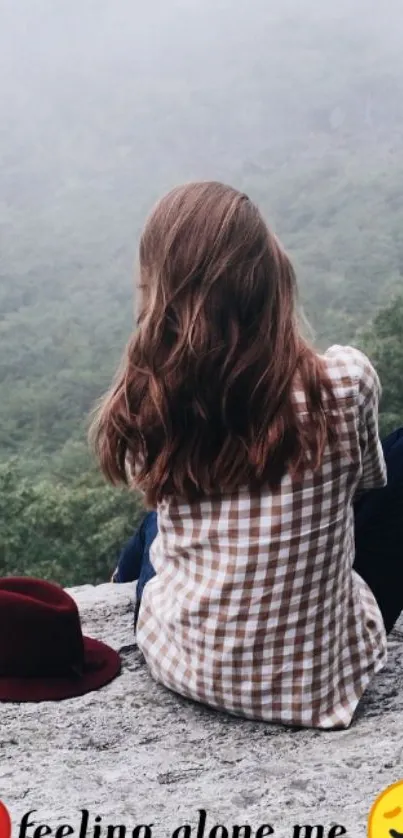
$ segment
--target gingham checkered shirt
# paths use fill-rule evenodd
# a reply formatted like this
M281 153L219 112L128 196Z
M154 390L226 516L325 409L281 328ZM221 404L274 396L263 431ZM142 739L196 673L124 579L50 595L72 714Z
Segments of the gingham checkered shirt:
M371 591L354 570L354 533L353 500L358 491L386 485L386 469L377 428L380 381L366 356L351 347L332 346L324 355L340 409L340 440L336 451L327 450L319 473L308 472L296 482L287 473L276 493L263 486L258 494L243 487L230 496L207 498L194 505L167 497L158 508L159 533L149 553L157 575L145 586L137 626L137 641L153 677L177 693L244 717L318 728L343 728L349 726L357 704L371 678L386 662L386 635L381 615ZM309 421L303 391L295 387L295 395L303 421Z

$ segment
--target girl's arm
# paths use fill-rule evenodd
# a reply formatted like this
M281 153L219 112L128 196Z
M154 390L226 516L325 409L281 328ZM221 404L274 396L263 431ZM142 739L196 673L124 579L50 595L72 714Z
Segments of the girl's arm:
M362 460L362 474L356 492L356 497L361 495L365 491L386 486L387 482L387 476L386 465L378 428L378 413L381 390L379 378L374 368L366 356L360 353L362 360L362 368L359 383L359 422L360 444Z

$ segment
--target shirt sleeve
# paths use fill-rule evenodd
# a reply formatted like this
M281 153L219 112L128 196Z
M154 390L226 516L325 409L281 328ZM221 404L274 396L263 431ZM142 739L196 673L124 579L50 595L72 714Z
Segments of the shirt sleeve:
M128 487L132 489L134 488L138 491L144 494L143 490L137 486L136 478L144 463L144 455L139 453L135 462L130 452L127 452L124 465Z
M125 459L124 467L128 486L131 487L133 486L135 474L134 472L132 459L130 454L127 452Z
M358 383L359 437L362 461L362 472L357 489L357 493L376 488L384 487L387 483L387 476L386 465L378 428L378 414L381 391L381 386L378 374L367 357L362 353L357 351L360 362L360 369Z

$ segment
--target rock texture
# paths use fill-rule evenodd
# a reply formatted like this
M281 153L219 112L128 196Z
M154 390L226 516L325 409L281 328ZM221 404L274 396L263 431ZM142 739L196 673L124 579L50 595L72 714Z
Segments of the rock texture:
M79 698L57 703L1 705L0 760L0 799L6 803L16 826L25 812L36 808L36 823L48 823L54 831L61 823L70 823L77 836L83 807L89 811L87 838L93 838L94 818L100 816L100 838L107 838L107 824L126 824L128 836L136 825L153 823L152 838L170 838L174 829L185 822L196 825L200 808L207 811L205 838L215 824L224 824L230 831L234 824L249 823L255 832L261 824L272 824L275 836L294 836L294 824L323 824L326 837L334 824L343 825L351 838L365 838L367 815L373 800L384 787L403 778L403 639L397 630L390 641L389 665L375 680L362 703L353 726L345 732L302 731L239 720L183 700L153 682L134 643L132 631L132 585L109 585L87 586L71 591L80 608L84 632L109 643L121 652L124 667L120 677L100 691ZM314 831L311 838L321 838L321 832ZM215 838L226 838L221 830Z

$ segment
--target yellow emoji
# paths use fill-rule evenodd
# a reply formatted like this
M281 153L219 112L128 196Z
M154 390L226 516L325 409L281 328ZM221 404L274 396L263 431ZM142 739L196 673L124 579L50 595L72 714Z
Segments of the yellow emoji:
M403 779L390 786L381 793L373 805L369 815L368 826L368 838L403 838Z

